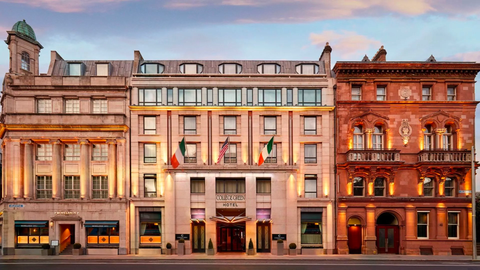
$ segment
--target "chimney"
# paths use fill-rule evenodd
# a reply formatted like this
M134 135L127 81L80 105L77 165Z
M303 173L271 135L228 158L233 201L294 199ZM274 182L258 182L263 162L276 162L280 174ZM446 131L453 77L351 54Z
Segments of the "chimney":
M53 73L53 69L56 61L64 61L64 60L57 51L53 51L52 49L51 54L51 58L47 74L51 76Z
M140 72L139 71L140 66L144 60L142 55L139 50L135 50L134 53L134 58L132 74Z
M327 77L330 77L331 73L331 55L332 49L328 42L326 42L326 44L322 53L319 59L319 61L323 61L324 62L325 70Z
M384 48L383 44L372 59L371 61L374 62L386 62L386 58L387 52Z

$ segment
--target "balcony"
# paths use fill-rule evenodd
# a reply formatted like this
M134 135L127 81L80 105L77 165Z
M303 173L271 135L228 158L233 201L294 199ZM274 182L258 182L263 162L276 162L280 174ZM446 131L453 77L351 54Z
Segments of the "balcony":
M428 151L424 150L419 152L418 157L418 162L471 162L472 159L470 150L438 150Z
M347 161L350 162L401 162L400 155L400 150L349 150L347 153Z

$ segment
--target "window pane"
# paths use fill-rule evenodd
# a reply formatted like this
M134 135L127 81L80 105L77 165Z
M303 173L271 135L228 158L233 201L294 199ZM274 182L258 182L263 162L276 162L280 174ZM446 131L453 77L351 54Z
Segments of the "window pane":
M267 135L275 135L276 133L276 117L265 116L264 119L264 134Z
M97 76L108 76L109 74L109 64L97 64L96 66L97 72Z
M196 133L196 117L194 116L185 116L184 119L184 134L189 135L195 135Z
M236 134L236 116L224 116L224 134Z
M149 116L145 116L144 119L144 134L156 134L156 117Z
M305 124L304 130L304 134L307 135L316 135L316 117L305 116L304 119L304 126Z
M154 144L144 144L144 162L147 163L156 163L156 145Z
M317 145L315 144L305 144L304 147L305 163L316 163L317 161Z
M81 76L81 64L79 63L70 63L69 66L69 75L72 76Z

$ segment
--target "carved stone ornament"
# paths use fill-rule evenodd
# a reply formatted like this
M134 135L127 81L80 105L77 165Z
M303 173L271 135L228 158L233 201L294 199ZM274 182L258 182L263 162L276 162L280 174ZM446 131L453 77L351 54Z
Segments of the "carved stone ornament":
M402 138L403 142L405 146L407 145L411 134L412 134L412 129L408 121L408 119L403 119L401 125L399 129L399 133Z
M406 100L409 99L412 94L412 92L410 88L411 87L406 86L405 87L401 87L399 90L399 95L401 98Z

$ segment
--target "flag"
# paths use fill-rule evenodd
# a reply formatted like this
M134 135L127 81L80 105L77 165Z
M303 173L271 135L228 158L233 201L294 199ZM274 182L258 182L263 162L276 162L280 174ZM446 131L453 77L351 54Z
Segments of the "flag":
M268 157L272 151L273 147L274 136L272 136L272 137L266 146L265 146L260 154L259 160L258 162L258 166L262 165L264 162Z
M217 161L217 165L218 164L225 154L228 149L229 145L229 137L227 137L227 138L222 146L220 150L219 156Z
M185 138L183 138L179 145L179 146L175 153L172 157L171 159L171 163L174 169L178 167L179 165L184 163L184 158L186 149L185 142Z

